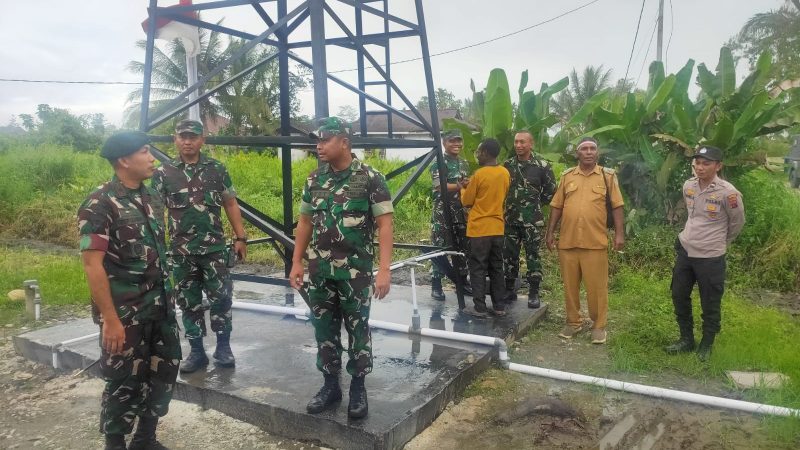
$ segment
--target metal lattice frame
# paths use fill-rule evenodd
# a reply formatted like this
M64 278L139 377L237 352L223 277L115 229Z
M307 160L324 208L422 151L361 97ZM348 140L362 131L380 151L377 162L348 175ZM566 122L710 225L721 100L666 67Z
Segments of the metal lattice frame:
M315 117L328 117L328 82L333 82L358 95L361 135L352 137L353 148L432 148L429 152L386 175L387 180L413 169L411 176L393 196L393 204L397 205L415 182L435 158L441 172L446 170L443 155L422 0L413 0L417 19L416 23L389 14L389 0L304 0L289 12L287 0L215 0L200 4L160 7L157 0L150 0L140 122L140 130L147 132L188 110L191 106L209 97L262 65L278 58L280 87L280 136L214 136L207 139L208 144L240 146L273 146L281 149L283 181L283 221L272 219L239 198L243 217L270 237L252 241L270 243L284 260L286 276L290 269L294 242L291 236L294 227L291 160L291 148L313 148L315 143L290 125L289 60L311 69L313 76ZM160 112L151 117L149 110L152 66L156 23L160 19L169 19L243 39L247 42L234 53L169 102ZM429 121L391 78L391 41L398 39L415 37L419 39L430 110ZM186 12L218 9L250 5L266 27L258 34L223 26L187 16ZM194 98L189 96L257 45L272 45L277 51L218 84ZM355 86L329 72L327 68L326 49L333 46L355 50L359 82ZM392 126L394 116L404 120L430 133L432 140L395 139ZM386 115L388 126L388 137L369 137L367 127L367 115ZM443 256L437 263L456 284L459 303L463 309L463 281ZM333 3L351 6L354 15L355 31L330 7ZM364 18L383 20L383 32L364 34ZM293 39L293 31L307 21L311 30L311 40ZM335 23L335 32L344 33L344 37L326 37L325 17ZM383 47L383 66L368 49L367 44ZM397 243L394 248L429 250L439 247ZM447 196L443 196L445 218L449 230L453 230ZM305 60L291 50L311 48L312 61ZM273 18L263 7L262 3L277 3L277 17ZM381 98L367 92L368 86L386 86ZM286 285L285 278L259 277L262 282ZM154 142L172 142L172 136L151 136ZM365 74L368 68L377 73L377 79L367 80ZM395 98L400 100L410 114L392 105ZM447 182L445 177L440 177L440 192L447 192ZM155 149L156 157L163 161L169 157ZM367 103L378 106L377 110L367 110ZM455 241L452 235L448 237L448 248Z

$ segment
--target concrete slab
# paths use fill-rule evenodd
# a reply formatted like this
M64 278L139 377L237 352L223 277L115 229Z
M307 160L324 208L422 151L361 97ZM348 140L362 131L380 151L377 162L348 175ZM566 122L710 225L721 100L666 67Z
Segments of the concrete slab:
M225 369L209 366L208 371L181 376L175 397L211 408L260 427L269 432L295 439L317 442L330 447L354 449L390 449L399 448L430 424L452 399L456 399L479 373L489 367L496 352L489 347L431 338L422 338L378 330L373 330L374 370L366 379L371 411L366 419L358 421L349 420L346 413L348 376L343 376L344 400L335 410L313 416L305 413L305 404L321 385L321 377L315 366L316 347L311 324L291 316L278 316L235 310L232 347L237 359L237 368ZM424 296L419 299L419 310L423 327L485 335L511 340L528 329L546 313L546 306L531 311L523 300L512 304L506 317L479 319L461 314L452 293L445 302L437 302ZM14 343L20 354L43 363L51 363L53 344L97 332L97 327L88 320L79 320L71 323L34 331L16 337ZM234 291L235 300L266 304L282 305L293 301L298 308L304 306L302 299L289 288L236 281ZM388 299L373 302L372 318L410 325L413 310L410 287L393 285ZM64 346L58 352L59 365L66 370L85 367L99 357L97 336ZM213 350L213 342L208 343L209 355ZM184 342L184 354L188 354L188 344Z
M781 373L769 372L751 372L727 371L726 374L734 383L737 387L742 389L763 388L767 388L772 389L779 388L785 383L789 381L789 377Z

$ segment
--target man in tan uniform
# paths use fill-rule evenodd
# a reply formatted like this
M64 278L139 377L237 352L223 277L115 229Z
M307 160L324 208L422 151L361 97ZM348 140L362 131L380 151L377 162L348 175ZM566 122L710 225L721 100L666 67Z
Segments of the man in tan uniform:
M686 224L675 243L676 257L671 288L676 318L680 332L680 339L664 349L671 354L694 351L695 346L691 300L691 292L696 282L698 286L702 310L703 336L697 351L700 360L705 361L709 358L716 333L720 332L721 304L726 273L725 249L739 234L745 222L744 207L740 193L732 184L718 177L718 173L722 166L722 151L716 147L705 146L699 148L693 157L693 167L696 177L687 180L682 188L688 215Z
M615 233L613 245L615 250L620 251L624 248L623 201L615 171L597 166L598 154L597 140L588 137L580 140L576 152L579 165L562 173L559 185L550 204L551 210L546 236L546 243L549 250L554 250L556 246L554 232L561 220L560 235L558 243L560 268L564 287L567 318L567 324L558 336L569 339L588 328L590 324L584 322L580 312L580 285L582 280L587 293L587 303L592 328L591 339L594 344L606 343L606 332L608 303L608 245L606 196L610 196Z

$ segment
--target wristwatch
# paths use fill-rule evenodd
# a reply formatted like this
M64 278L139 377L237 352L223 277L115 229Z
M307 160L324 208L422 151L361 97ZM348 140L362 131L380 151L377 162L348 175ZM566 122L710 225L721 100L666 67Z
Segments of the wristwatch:
M247 237L246 235L242 237L236 237L232 240L234 241L237 241L247 243Z

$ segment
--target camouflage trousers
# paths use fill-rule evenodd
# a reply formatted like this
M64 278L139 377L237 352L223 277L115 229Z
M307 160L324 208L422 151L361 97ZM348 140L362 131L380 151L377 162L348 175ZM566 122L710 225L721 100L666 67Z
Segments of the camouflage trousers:
M173 255L173 275L175 286L176 302L183 312L182 319L186 338L200 338L207 334L205 319L205 310L210 310L210 327L215 334L230 333L232 329L232 282L229 270L225 263L224 252L220 251L204 255ZM203 304L202 292L205 292L208 302L207 306Z
M467 264L467 259L469 256L469 249L468 240L466 236L466 224L457 222L454 226L456 231L455 236L456 241L454 247L456 250L464 253L466 257L453 257L452 260L455 270L463 276L465 280L469 272ZM433 246L446 247L448 229L443 225L435 221L431 224L431 242ZM432 268L431 277L440 280L444 277L444 273L440 270L436 264L432 264Z
M514 282L519 277L520 257L520 249L524 248L526 256L527 273L526 278L529 283L535 278L542 279L543 275L539 252L542 238L541 229L537 227L513 226L505 225L503 257L504 261L504 274L507 285Z
M313 276L310 278L309 297L309 306L312 310L311 321L314 328L317 345L317 369L326 374L338 374L341 370L342 360L341 327L343 322L348 335L348 353L349 359L345 370L352 376L364 376L372 371L372 359L371 334L368 322L373 291L372 277L361 277L348 280L336 280Z
M100 335L101 350L100 369L106 384L101 398L100 432L106 434L129 434L132 430L136 416L160 417L167 414L170 401L172 397L178 372L179 362L182 357L177 322L171 312L170 317L155 321L125 325L125 343L122 353L111 355L102 348L102 326Z

